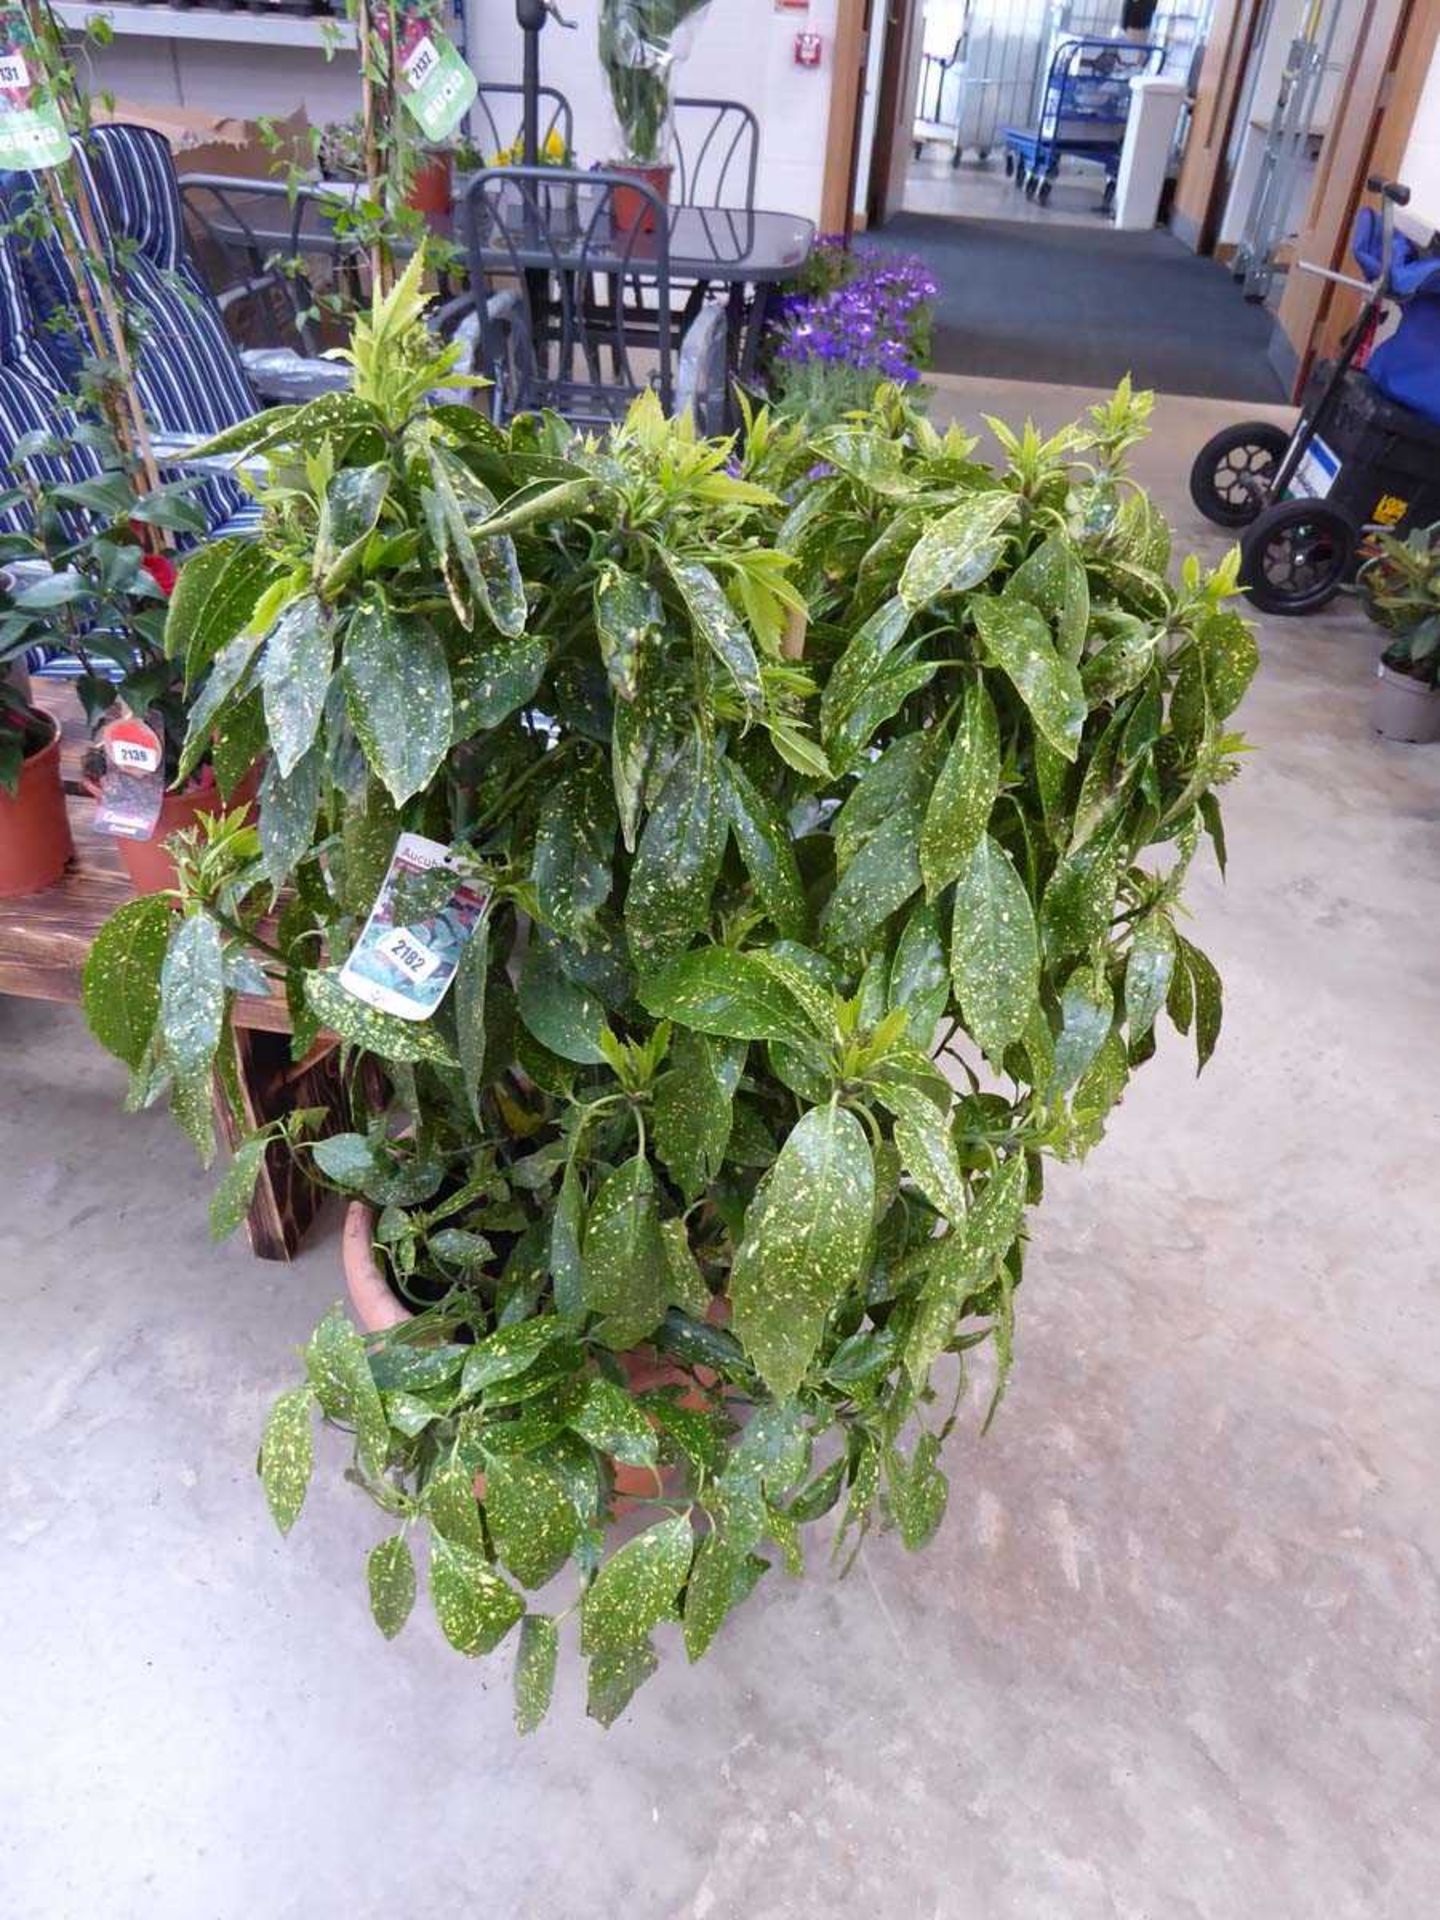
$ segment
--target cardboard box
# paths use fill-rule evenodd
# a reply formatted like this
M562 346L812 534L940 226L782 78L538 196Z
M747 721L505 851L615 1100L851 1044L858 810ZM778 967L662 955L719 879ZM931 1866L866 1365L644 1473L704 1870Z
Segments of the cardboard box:
M304 106L271 124L280 144L274 153L266 145L257 122L181 105L153 106L117 99L108 110L97 107L94 117L97 122L141 125L160 133L173 149L178 174L212 174L259 180L282 177L286 164L310 164L310 125Z

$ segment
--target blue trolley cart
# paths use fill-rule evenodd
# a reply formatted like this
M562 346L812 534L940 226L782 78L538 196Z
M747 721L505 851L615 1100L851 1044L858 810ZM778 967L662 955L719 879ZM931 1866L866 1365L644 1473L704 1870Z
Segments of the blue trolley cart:
M1062 157L1076 158L1102 167L1105 177L1102 207L1111 205L1129 108L1131 82L1142 74L1162 71L1165 51L1160 45L1119 39L1085 37L1064 40L1057 45L1049 62L1038 130L1002 127L1006 172L1029 197L1046 203Z

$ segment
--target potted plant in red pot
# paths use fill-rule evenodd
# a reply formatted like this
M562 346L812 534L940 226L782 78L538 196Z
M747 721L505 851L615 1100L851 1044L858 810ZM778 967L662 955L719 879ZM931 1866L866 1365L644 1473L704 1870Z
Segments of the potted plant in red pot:
M653 191L662 203L668 200L672 173L671 74L679 50L675 39L683 25L708 4L708 0L602 0L599 21L599 55L608 83L621 150L606 170L635 176ZM654 214L642 196L621 188L614 196L614 222L623 231L653 225Z
M1440 528L1416 529L1404 538L1385 534L1377 535L1377 551L1361 568L1358 582L1370 616L1391 636L1377 665L1377 683L1372 702L1371 723L1382 737L1404 742L1427 743L1440 739L1440 557Z
M0 584L0 897L14 897L42 891L59 879L73 852L64 791L61 783L59 729L55 722L32 705L23 662L24 648L4 638L14 613L3 604L4 587Z

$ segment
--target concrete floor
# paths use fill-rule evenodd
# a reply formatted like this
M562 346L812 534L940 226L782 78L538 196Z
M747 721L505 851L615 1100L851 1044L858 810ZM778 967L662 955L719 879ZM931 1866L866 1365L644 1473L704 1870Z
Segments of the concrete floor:
M571 1664L550 1727L524 1745L510 1731L508 1656L466 1665L421 1621L386 1648L368 1622L361 1568L378 1519L360 1496L325 1474L289 1543L274 1535L250 1468L261 1414L338 1284L334 1236L318 1238L288 1271L206 1243L206 1182L162 1116L122 1117L119 1076L68 1011L0 1001L0 1149L7 1346L3 1605L8 1736L0 1747L0 1911L7 1920L371 1920L394 1913L574 1920L1419 1920L1440 1885L1440 1752L1436 1683L1440 1325L1437 1087L1440 1083L1440 751L1379 744L1366 730L1370 632L1337 612L1264 632L1264 671L1242 717L1259 750L1230 799L1231 880L1200 875L1192 932L1224 968L1229 1012L1219 1056L1197 1086L1183 1044L1168 1036L1087 1167L1053 1174L1020 1307L1018 1368L1001 1418L982 1443L972 1421L950 1446L953 1497L940 1539L923 1557L880 1541L844 1585L820 1568L743 1609L698 1669L672 1657L610 1736L585 1721ZM1182 500L1190 452L1233 407L1162 401L1143 469L1191 541L1217 548ZM1059 418L1087 396L949 380L935 409Z
M983 165L974 155L966 157L958 168L952 168L949 151L932 144L907 170L903 200L904 211L956 218L1091 227L1113 225L1110 214L1101 206L1104 178L1099 168L1072 160L1063 160L1048 202L1043 205L1026 197L1004 173L1003 154L998 147Z

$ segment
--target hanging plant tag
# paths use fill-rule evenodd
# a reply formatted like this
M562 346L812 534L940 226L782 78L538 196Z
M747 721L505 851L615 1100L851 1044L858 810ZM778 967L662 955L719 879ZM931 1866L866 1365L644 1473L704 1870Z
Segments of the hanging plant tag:
M54 100L47 97L44 68L38 58L24 13L13 6L0 5L0 170L53 168L69 157L71 141Z
M93 824L97 833L139 840L151 840L158 822L165 792L163 732L157 715L149 722L127 712L101 729L97 739L105 754L105 771L101 778L99 800Z
M415 7L396 8L399 38L397 57L403 102L429 141L444 141L454 133L477 95L478 83L475 74L445 35Z
M458 970L461 955L483 916L487 894L461 881L436 905L408 912L402 892L426 874L453 865L445 845L413 833L402 833L365 926L340 975L340 986L366 1004L406 1020L426 1020L436 1012Z

